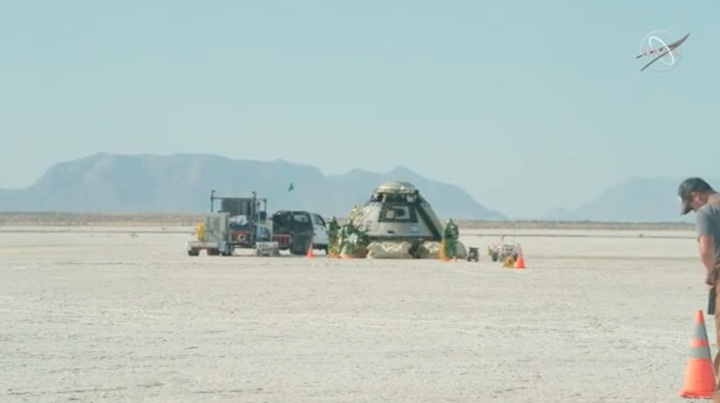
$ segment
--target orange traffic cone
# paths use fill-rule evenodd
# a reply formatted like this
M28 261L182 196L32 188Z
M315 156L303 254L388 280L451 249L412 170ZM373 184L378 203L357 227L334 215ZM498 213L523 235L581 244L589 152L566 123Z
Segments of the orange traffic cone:
M306 257L309 258L313 258L314 256L314 250L313 245L311 242L310 244L307 251Z
M694 317L695 326L693 337L690 342L690 357L687 363L685 378L683 388L679 391L679 395L686 398L712 398L716 387L716 382L703 314L702 310L697 310Z
M525 265L524 256L522 250L523 249L520 249L518 258L515 263L514 266L514 268L519 269L525 269Z

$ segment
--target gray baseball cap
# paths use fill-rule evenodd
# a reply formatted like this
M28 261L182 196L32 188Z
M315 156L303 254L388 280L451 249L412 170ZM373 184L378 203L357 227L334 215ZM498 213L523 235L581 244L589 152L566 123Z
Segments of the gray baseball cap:
M691 196L691 192L703 192L714 191L712 187L704 180L696 177L686 179L680 183L678 190L678 196L682 205L681 212L682 216L688 213L692 210L690 204L692 201Z

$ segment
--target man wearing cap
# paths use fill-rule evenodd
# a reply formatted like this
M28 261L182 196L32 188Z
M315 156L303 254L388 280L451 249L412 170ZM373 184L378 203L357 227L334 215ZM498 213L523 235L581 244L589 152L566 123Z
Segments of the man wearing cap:
M698 239L699 257L706 270L706 276L705 283L710 287L715 287L716 293L720 290L720 282L718 282L718 274L720 270L720 194L713 189L706 181L700 178L688 178L681 183L678 190L678 194L682 207L681 212L683 216L693 210L696 214L696 228ZM720 302L716 298L714 320L716 328L718 346L720 346ZM720 359L720 351L714 359L715 373L718 374ZM720 403L720 383L718 383L713 401Z

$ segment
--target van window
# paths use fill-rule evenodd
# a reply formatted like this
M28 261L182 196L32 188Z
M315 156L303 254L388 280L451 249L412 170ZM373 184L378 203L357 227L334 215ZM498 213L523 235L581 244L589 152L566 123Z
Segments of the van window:
M315 214L311 217L313 217L314 224L324 226L326 226L326 224L324 220L320 215Z
M310 221L308 214L300 213L294 213L293 216L293 220L294 222L303 223L309 223Z

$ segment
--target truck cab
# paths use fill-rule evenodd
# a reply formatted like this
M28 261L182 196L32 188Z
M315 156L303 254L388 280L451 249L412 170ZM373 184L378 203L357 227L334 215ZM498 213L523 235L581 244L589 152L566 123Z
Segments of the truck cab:
M212 195L211 200L217 199L221 200L221 206L219 212L229 213L230 217L228 221L229 233L230 237L229 241L234 247L241 248L254 248L256 242L269 240L269 229L266 224L267 216L266 209L267 199L258 198L254 195L251 197L219 197L217 198Z

